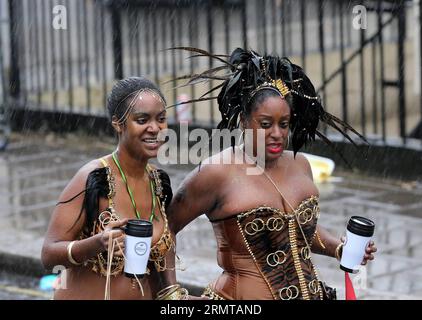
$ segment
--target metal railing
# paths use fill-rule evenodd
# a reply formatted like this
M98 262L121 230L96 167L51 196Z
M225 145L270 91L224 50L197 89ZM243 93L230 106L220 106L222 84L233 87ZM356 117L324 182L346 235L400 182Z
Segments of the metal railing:
M1 30L1 26L8 23L8 20L4 19L0 16L0 151L3 151L6 147L8 143L10 132L9 120L8 105L8 91L6 85L7 81L4 70L5 70L4 65L4 58L3 53L1 49L4 45L3 38Z
M422 105L419 92L413 92L406 74L410 62L405 54L414 39L406 35L406 24L414 23L408 19L409 13L421 9L413 2L400 0L394 1L282 0L196 0L173 1L107 0L1 0L10 4L10 47L1 49L10 51L7 67L11 76L8 80L13 107L52 112L105 116L106 95L116 79L133 75L145 75L160 84L174 77L212 66L213 61L202 58L188 60L185 53L164 50L176 46L194 46L213 52L226 54L238 46L290 57L295 62L303 66L318 88L327 110L348 121L366 136L385 142L389 137L398 136L404 144L408 135L419 139L416 128L422 114L422 108L415 108L416 103ZM192 123L213 127L218 120L218 110L214 101L192 105ZM185 93L193 97L200 95L199 88L179 88L180 83L174 82L162 87L169 104L177 101L179 94ZM367 10L368 29L352 28L353 7L362 4ZM67 29L54 28L52 22L60 16L52 11L61 4L66 12ZM421 77L420 62L411 69L414 79ZM420 17L415 21L420 29ZM398 90L394 93L390 92L392 87ZM177 113L172 115L177 121Z

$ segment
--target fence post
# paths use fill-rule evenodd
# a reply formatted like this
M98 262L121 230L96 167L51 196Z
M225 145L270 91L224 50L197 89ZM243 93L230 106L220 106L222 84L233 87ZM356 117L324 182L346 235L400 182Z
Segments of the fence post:
M112 41L113 45L114 67L115 79L123 79L123 55L122 40L121 21L120 12L118 7L114 4L110 5L112 25Z
M398 61L399 63L398 70L399 104L399 115L400 135L403 140L403 143L406 143L406 112L405 89L405 62L404 43L406 35L406 19L405 4L403 0L401 0L399 4L398 21Z
M9 0L8 3L9 9L10 31L10 61L9 84L9 90L10 96L17 99L20 95L21 88L20 81L19 56L19 29L18 22L20 18L18 12L19 3L13 0Z
M247 28L247 4L246 0L243 0L241 4L241 24L243 44L244 49L247 49L248 47Z

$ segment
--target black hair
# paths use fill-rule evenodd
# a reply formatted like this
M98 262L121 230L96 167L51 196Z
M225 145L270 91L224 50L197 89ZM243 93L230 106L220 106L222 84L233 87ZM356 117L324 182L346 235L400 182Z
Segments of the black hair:
M237 48L232 52L230 56L211 53L201 49L189 47L176 47L172 50L185 50L195 54L191 57L208 57L224 64L196 74L181 76L174 80L190 79L187 84L194 84L209 81L222 80L223 82L212 88L199 98L186 101L182 104L217 99L219 110L221 114L221 120L216 128L233 130L239 127L240 116L243 112L246 116L252 112L253 108L257 106L259 100L271 95L270 90L278 90L287 100L291 110L290 124L292 140L292 147L295 155L307 142L314 141L317 136L329 145L333 146L331 142L318 128L319 121L323 122L336 130L356 146L355 142L348 136L347 129L355 134L367 144L366 139L347 123L324 110L322 103L311 81L300 66L292 63L288 58L269 55L262 56L254 51ZM218 97L209 95L219 89Z
M161 98L164 102L166 101L163 94L155 83L144 77L130 77L118 81L113 87L107 98L107 108L110 119L115 116L119 119L121 119L125 113L128 107L128 101L130 101L131 94L143 89L149 89L157 92Z
M78 216L74 223L69 230L70 230L74 227L81 217L84 210L86 214L86 221L85 225L83 229L83 233L87 235L91 232L95 221L99 214L99 203L101 198L107 199L107 195L109 194L109 189L107 168L104 167L95 169L89 173L86 182L85 189L80 192L71 198L67 200L57 203L56 206L61 204L65 204L70 202L85 192L83 203Z
M108 180L108 168L103 167L95 169L89 173L86 182L85 189L70 199L59 203L57 205L68 203L83 193L85 194L82 206L78 217L75 221L70 230L74 227L81 217L85 210L86 222L82 232L87 236L90 236L95 222L99 217L100 199L108 199L108 195L110 192L110 188ZM158 173L162 188L163 188L162 195L164 207L167 208L171 201L173 196L170 179L167 173L161 169L156 169Z

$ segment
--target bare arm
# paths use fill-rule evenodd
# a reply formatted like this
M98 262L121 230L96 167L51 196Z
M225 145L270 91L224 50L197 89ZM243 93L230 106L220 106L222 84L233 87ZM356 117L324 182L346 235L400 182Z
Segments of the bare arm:
M182 183L172 200L168 210L168 215L169 227L172 233L173 238L176 243L176 234L186 226L190 222L202 214L211 211L217 200L217 196L215 190L217 190L219 182L219 176L214 167L208 166L201 166L201 171L197 168L192 171ZM163 272L162 279L163 284L162 287L166 287L173 284L177 283L175 268L175 254L172 252L167 255L167 264L174 267ZM189 296L189 299L206 299L200 298Z
M319 225L317 225L314 239L312 243L311 251L315 253L332 257L335 257L335 251L338 246L342 241L336 237L332 235L324 228ZM300 165L304 171L305 174L313 181L312 169L308 161L304 155L299 153L297 156Z
M43 265L47 269L51 269L58 265L62 265L66 267L74 266L68 258L67 247L71 241L77 240L85 224L86 220L85 211L79 217L85 193L84 193L67 203L57 205L53 212L43 245L41 257ZM117 230L111 231L111 228L125 224L125 220L118 223L110 224L108 229L104 232L88 238L75 242L71 251L73 259L77 262L83 262L103 251L107 249L107 241L109 233L114 238L118 239L120 244L123 236L122 232ZM59 198L59 201L67 201L85 189L85 186L88 174L99 166L96 161L92 161L79 170L63 191Z
M326 256L335 257L335 251L338 246L342 241L332 235L324 228L319 225L317 225L315 236L312 245L311 251L317 254L326 255Z
M172 201L169 208L169 223L170 229L175 235L186 226L190 222L204 213L210 213L216 205L218 200L218 192L221 179L221 170L219 170L217 165L207 164L209 165L202 165L200 170L197 168L192 171L182 183Z

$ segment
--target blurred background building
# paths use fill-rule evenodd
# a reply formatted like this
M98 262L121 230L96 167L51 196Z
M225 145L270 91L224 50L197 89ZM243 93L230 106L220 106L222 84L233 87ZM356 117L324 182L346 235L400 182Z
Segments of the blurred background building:
M18 117L22 111L55 112L105 117L106 94L116 79L132 75L145 75L160 84L177 76L199 71L214 63L206 58L187 59L188 53L165 50L177 46L195 46L219 54L227 54L239 46L290 57L294 62L302 66L314 81L327 109L355 126L365 135L385 142L390 137L400 137L405 144L407 137L421 138L421 89L420 10L419 1L257 0L95 0L0 0L0 69L0 103ZM199 125L212 127L218 120L218 110L215 102L192 105L192 121ZM176 103L178 94L199 95L198 89L187 87L172 89L183 83L171 82L162 86L170 104ZM205 92L209 85L203 85Z
M6 291L37 297L37 292L16 291L16 282L1 274L4 270L39 276L44 273L39 260L40 250L48 221L59 194L72 176L87 160L111 152L115 142L98 133L110 130L105 106L107 94L116 80L129 76L143 75L154 80L161 86L169 104L178 103L207 91L211 84L199 86L182 86L186 81L168 81L181 75L195 73L219 64L204 57L190 59L186 52L165 50L176 46L193 46L218 54L228 54L238 46L287 57L303 67L314 83L327 110L350 123L371 142L367 160L358 158L368 150L364 148L359 152L330 131L326 132L357 171L335 172L338 179L318 186L321 193L321 223L340 237L349 216L357 214L372 217L376 223L379 252L376 263L368 267L368 288L359 296L365 298L422 298L422 219L422 96L421 5L419 0L380 1L306 0L0 0L0 151L0 184L0 300ZM178 245L186 263L190 268L181 278L192 285L204 286L217 272L212 232L205 216L187 228ZM193 104L187 109L170 109L170 124L176 126L180 122L188 122L190 127L213 128L219 120L218 108L214 101ZM335 261L316 261L329 284L341 287L342 279ZM175 189L191 167L167 167ZM64 136L56 140L50 132L90 131L95 137ZM318 140L313 151L320 155L328 155L328 148L318 147ZM337 166L345 165L331 152ZM11 144L6 145L12 131Z

